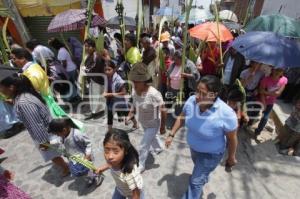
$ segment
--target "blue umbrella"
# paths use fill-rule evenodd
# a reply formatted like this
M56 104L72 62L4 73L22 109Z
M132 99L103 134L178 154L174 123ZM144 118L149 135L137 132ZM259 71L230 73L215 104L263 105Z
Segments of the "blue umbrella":
M155 15L160 16L179 16L180 14L180 12L176 9L169 7L161 7L163 8L159 8L156 12Z
M278 68L293 67L300 67L300 43L295 40L283 37L273 32L263 32L256 31L252 32L249 32L245 34L240 36L232 43L232 47L242 54L245 58L251 60L273 66Z

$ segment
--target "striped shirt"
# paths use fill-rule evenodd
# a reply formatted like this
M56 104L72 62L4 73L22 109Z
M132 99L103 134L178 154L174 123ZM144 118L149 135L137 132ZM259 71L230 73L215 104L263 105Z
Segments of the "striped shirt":
M136 189L137 188L140 190L142 190L143 186L143 180L138 168L137 167L135 164L134 167L131 173L123 173L119 170L110 169L111 171L112 177L114 178L116 185L117 189L123 196L128 197L132 197L132 191Z
M51 120L52 119L49 111L46 105L44 104L37 98L33 95L29 93L24 93L20 95L15 99L15 106L16 112L19 118L23 123L24 124L33 140L36 144L40 144L44 143L49 142L48 125Z

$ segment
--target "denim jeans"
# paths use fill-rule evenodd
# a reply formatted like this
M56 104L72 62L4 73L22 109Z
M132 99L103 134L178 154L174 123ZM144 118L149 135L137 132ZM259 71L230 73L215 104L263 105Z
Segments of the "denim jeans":
M269 105L267 105L263 113L263 115L259 123L258 127L255 131L255 134L258 135L259 135L264 128L267 123L268 119L273 107L273 104Z
M158 134L160 125L159 127L159 125L155 128L144 128L144 134L142 139L140 143L139 156L139 163L140 167L144 169L147 158L151 148L156 151L157 150L162 150L163 148L163 144Z
M182 199L199 199L202 194L202 190L204 185L208 182L209 174L217 167L221 160L223 156L223 153L217 154L213 154L197 152L192 149L190 149L191 151L191 155L194 165L193 171L189 181L188 191L187 189L186 193L182 196Z
M121 194L117 189L116 187L113 195L112 198L113 199L126 199L126 197ZM140 192L140 199L144 199L145 197L144 196L144 192L142 189Z
M71 101L73 99L78 96L78 89L76 84L77 78L77 71L75 70L73 71L71 71L67 72L68 78L69 82L70 80L71 86L71 87L67 96L65 100L67 101Z

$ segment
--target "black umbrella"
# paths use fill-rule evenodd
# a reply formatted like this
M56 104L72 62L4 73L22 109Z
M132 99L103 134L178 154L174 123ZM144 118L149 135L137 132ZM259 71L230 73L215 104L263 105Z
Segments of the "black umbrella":
M134 18L125 16L123 18L125 24L125 28L128 30L135 30L136 28L136 22ZM112 29L119 29L120 27L119 21L119 17L117 16L115 17L114 17L108 20L107 25L106 23L107 27L108 27Z

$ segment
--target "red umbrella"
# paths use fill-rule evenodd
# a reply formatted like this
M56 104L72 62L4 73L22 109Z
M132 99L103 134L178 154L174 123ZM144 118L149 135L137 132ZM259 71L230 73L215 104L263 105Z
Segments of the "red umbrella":
M62 32L76 30L83 28L84 28L86 20L86 9L70 9L55 16L51 21L48 27L48 32ZM104 18L98 15L93 14L92 25L93 26L105 26L107 22Z
M217 22L208 22L201 24L194 27L189 30L190 36L205 41L210 41L217 42L220 40L221 42L225 42L233 39L233 37L231 33L223 24L219 23L219 27L220 37L219 39L218 29L217 25L218 26Z

